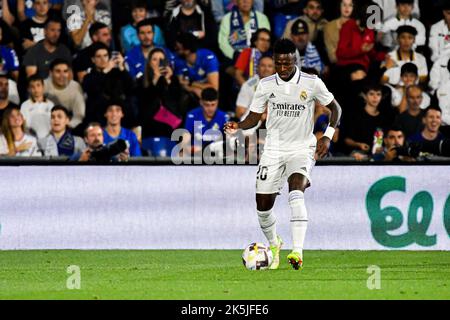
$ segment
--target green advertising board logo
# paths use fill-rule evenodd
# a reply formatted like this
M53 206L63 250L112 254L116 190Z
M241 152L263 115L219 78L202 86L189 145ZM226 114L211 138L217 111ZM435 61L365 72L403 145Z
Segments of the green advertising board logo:
M369 189L366 199L366 207L371 223L371 231L373 236L377 242L384 246L392 248L402 248L415 243L421 246L429 247L437 244L437 234L427 234L428 229L432 220L434 205L432 195L426 191L422 191L414 195L410 203L406 218L408 231L399 235L393 235L388 232L402 228L404 221L404 215L397 207L389 206L381 209L381 202L383 197L389 193L395 191L406 192L406 179L398 176L393 176L379 180ZM450 195L445 202L443 214L444 226L450 238ZM419 210L422 209L421 219L419 221Z

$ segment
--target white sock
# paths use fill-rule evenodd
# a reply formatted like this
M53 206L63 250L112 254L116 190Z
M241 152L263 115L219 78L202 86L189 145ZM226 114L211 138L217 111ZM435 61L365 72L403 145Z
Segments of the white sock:
M293 244L293 251L300 253L301 257L303 257L303 253L304 241L306 233L308 220L307 217L307 212L305 204L304 195L303 191L295 190L289 193L289 205L291 209L292 218L291 219L291 228Z
M258 211L257 209L258 218L261 228L270 245L273 246L278 244L276 229L276 218L273 212L273 209L266 211Z

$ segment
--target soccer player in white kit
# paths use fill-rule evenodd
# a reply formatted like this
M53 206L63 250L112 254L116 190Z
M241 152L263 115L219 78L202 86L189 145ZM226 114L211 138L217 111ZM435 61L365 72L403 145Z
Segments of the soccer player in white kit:
M256 126L267 106L268 110L266 143L258 168L256 186L256 198L258 219L263 232L269 242L273 255L273 261L269 269L277 269L279 265L279 255L282 244L281 238L277 235L276 226L276 220L273 210L275 200L287 178L289 189L289 205L291 209L291 228L293 244L293 251L286 257L295 270L301 269L303 265L303 248L308 219L305 205L304 192L310 184L310 175L316 159L325 157L328 152L333 135L341 116L341 108L320 78L301 72L296 65L296 47L289 39L279 39L274 47L274 58L276 74L262 79L257 88L250 109L250 114L242 122L228 122L224 129L229 135L240 129L245 130ZM326 106L331 110L330 123L323 137L318 142L313 134L315 105L316 101L322 105Z

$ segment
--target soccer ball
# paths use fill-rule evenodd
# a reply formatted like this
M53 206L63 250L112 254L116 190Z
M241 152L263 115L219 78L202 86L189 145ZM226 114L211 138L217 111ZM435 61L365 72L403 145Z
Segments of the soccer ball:
M246 247L242 255L242 260L245 267L249 270L263 270L268 268L272 262L273 258L271 250L262 243L252 243Z

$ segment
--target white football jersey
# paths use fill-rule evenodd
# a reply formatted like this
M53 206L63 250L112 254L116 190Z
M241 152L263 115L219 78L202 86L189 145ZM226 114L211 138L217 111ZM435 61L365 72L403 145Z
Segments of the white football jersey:
M289 152L316 145L316 139L313 133L314 125L315 101L325 106L329 105L334 99L333 94L329 92L322 80L316 76L307 74L302 72L296 66L296 72L292 79L287 82L283 81L277 74L264 78L259 83L249 110L256 113L264 113L267 102L268 114L266 126L267 132L265 147L264 151L284 151Z

